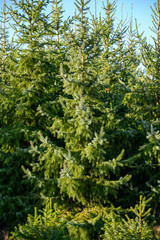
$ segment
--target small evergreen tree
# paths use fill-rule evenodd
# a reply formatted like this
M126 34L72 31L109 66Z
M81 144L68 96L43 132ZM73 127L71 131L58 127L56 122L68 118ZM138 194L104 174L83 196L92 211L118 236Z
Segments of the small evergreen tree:
M140 240L144 239L146 240L153 239L154 235L153 233L152 224L150 226L148 223L148 219L151 214L151 212L150 214L151 209L146 210L147 204L150 200L150 199L147 200L141 196L140 195L140 200L139 204L136 204L134 208L132 206L130 209L130 213L131 211L133 215L134 213L134 217L130 217L127 213L124 218L118 214L114 212L109 213L106 217L105 222L106 222L104 228L105 232L103 236L103 239L108 240L118 240L122 239L131 240L129 239Z

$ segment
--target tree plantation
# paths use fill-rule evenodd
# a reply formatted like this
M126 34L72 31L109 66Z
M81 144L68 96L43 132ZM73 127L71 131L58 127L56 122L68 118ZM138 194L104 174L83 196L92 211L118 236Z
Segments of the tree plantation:
M95 12L91 13L88 6L90 0L75 0L75 11L74 16L64 20L63 0L12 0L9 7L5 2L1 13L0 34L0 230L11 230L10 239L63 240L119 240L160 239L159 227L160 223L160 0L155 1L152 7L152 44L148 43L144 34L139 31L138 19L134 25L131 9L131 19L127 20L123 19L123 13L120 22L116 21L116 0L104 0L102 14L97 14L95 0ZM13 37L9 36L12 27Z

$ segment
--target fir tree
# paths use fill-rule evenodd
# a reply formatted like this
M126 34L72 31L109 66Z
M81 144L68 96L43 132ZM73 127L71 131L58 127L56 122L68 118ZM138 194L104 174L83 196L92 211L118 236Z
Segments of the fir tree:
M64 95L59 97L63 111L63 116L59 117L55 116L50 130L53 136L57 138L58 147L54 142L40 134L42 152L39 158L39 164L32 165L33 175L29 169L25 172L32 178L36 176L38 184L42 186L43 194L53 198L55 203L66 207L81 206L85 207L97 204L108 204L110 195L116 197L118 189L129 180L129 176L122 177L119 179L116 173L122 167L121 160L124 151L116 158L112 160L108 159L107 151L110 147L105 135L105 121L108 122L108 112L105 108L104 101L105 87L101 82L97 74L97 63L96 58L99 48L97 39L91 31L86 13L88 9L87 5L89 1L74 1L78 12L75 16L76 27L69 26L68 30L65 33L65 37L67 52L66 58L69 71L67 74L62 67L61 76L63 80ZM32 149L36 154L36 146L33 145ZM44 180L40 177L44 174Z
M126 156L130 156L135 153L135 152L138 148L140 146L140 142L144 142L144 137L138 128L138 123L135 118L135 116L132 110L132 103L128 102L128 97L134 96L135 95L137 91L136 86L138 79L140 64L140 56L138 50L137 50L139 46L138 43L136 35L136 31L133 27L133 4L131 7L131 17L129 26L126 33L127 37L123 47L124 48L122 54L122 65L124 65L120 67L120 72L119 81L121 85L120 88L123 96L122 97L122 102L119 113L121 117L121 129L118 136L119 136L119 143L121 142L124 147L126 150ZM140 138L138 142L137 143L137 138ZM121 71L122 68L122 73Z
M152 16L153 20L153 27L151 28L155 36L152 37L153 41L153 44L148 44L146 37L143 36L144 32L140 34L137 26L137 36L139 40L140 47L140 51L142 62L141 60L142 69L139 69L139 72L137 72L137 79L132 88L133 93L127 95L128 106L130 105L131 110L133 115L135 116L138 121L154 121L159 118L159 80L159 26L160 22L159 18L160 14L159 11L158 6L155 2L154 7L151 7L153 14ZM148 125L149 128L145 130L150 130L150 125Z
M99 68L99 75L101 83L104 87L103 92L103 102L101 106L104 110L106 118L105 123L105 131L108 136L108 140L110 141L111 147L111 151L108 151L108 155L113 157L120 152L123 147L122 138L119 142L120 134L121 122L124 116L124 112L122 104L123 97L126 90L124 81L126 81L122 75L124 75L126 69L125 66L125 62L122 58L122 55L125 54L124 45L124 38L126 30L126 27L122 19L118 25L115 24L116 1L111 2L108 0L103 6L104 13L105 13L104 17L101 22L101 39L103 50L99 60L101 64Z
M12 25L15 31L15 39L14 48L11 54L10 68L7 73L9 89L6 97L4 97L0 107L1 129L0 140L1 148L0 152L1 160L1 164L3 175L0 179L1 193L0 213L2 219L2 223L8 224L15 219L18 221L23 218L25 213L29 211L34 198L33 190L30 183L22 178L24 174L21 168L22 165L27 166L32 162L34 162L34 157L30 152L30 140L34 143L39 142L38 135L38 131L47 132L46 123L50 124L51 115L54 115L57 110L56 105L55 75L53 73L55 70L55 64L49 62L45 48L46 44L45 37L48 33L51 25L44 11L48 4L48 1L41 1L33 0L19 1L13 0L10 9L10 14L14 23Z
M159 176L159 170L158 172L159 164L159 103L159 53L160 49L159 42L160 10L158 5L159 1L153 5L155 7L151 7L153 14L152 16L153 20L153 28L151 28L156 35L153 39L153 45L147 43L147 41L145 37L137 31L139 40L141 47L141 57L144 68L144 70L138 70L137 77L135 82L131 87L131 92L126 95L127 104L130 110L128 116L132 117L132 122L136 123L137 127L135 126L139 133L140 134L136 136L139 140L139 151L135 151L132 157L130 157L127 161L130 167L132 176L132 185L133 195L138 195L142 193L153 197L152 201L151 201L154 214L155 216L159 204L158 195L157 195L159 186L158 182ZM151 194L151 188L153 191Z

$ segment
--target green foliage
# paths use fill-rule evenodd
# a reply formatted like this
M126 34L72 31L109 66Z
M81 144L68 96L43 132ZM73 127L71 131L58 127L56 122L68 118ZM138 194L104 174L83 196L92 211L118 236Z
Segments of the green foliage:
M19 227L16 227L10 239L39 239L37 240L46 239L46 240L53 239L79 239L83 240L97 239L100 237L107 240L111 239L115 240L126 239L136 239L138 240L143 239L148 240L153 238L153 231L152 224L149 225L149 221L148 220L151 214L151 209L146 209L150 199L146 200L145 197L140 196L140 200L138 204L133 208L131 207L127 214L124 215L124 211L120 208L113 208L115 207L107 208L97 206L86 208L81 211L73 212L75 213L62 210L53 210L52 206L51 201L46 206L38 215L37 212L37 208L35 208L34 216L30 215L28 217L27 223L24 225L19 225Z
M159 40L160 36L159 29L159 20L158 16L160 15L156 2L152 8L152 16L153 22L152 20L153 26L151 28L153 32L153 38L154 44L148 44L146 38L144 36L144 32L140 34L137 26L137 36L140 44L140 48L141 62L142 68L137 73L137 78L135 83L130 85L130 92L127 93L125 99L125 103L128 107L132 109L130 114L134 117L137 122L141 122L142 125L144 121L154 121L159 118L159 69L160 65L159 58L160 44Z
M107 138L107 131L115 132L119 121L116 116L116 111L117 107L114 100L109 104L104 101L107 96L105 89L105 83L100 80L100 72L96 70L97 64L96 56L98 49L98 43L93 34L93 29L90 28L88 17L86 15L88 1L76 2L78 12L75 16L75 22L76 26L74 30L71 25L64 34L67 50L66 61L65 63L68 67L68 72L65 71L62 65L61 74L63 81L63 95L58 96L62 110L62 115L57 114L52 118L53 124L48 129L53 137L48 138L41 132L39 136L41 143L39 146L33 143L31 152L36 155L37 149L40 153L35 163L31 163L32 170L26 174L35 181L36 186L39 186L44 195L55 198L59 205L70 207L71 202L75 205L91 206L89 204L106 204L109 200L110 195L117 198L118 190L127 184L131 177L127 174L119 176L120 169L123 168L122 159L124 151L120 150L108 155L108 149L110 150L112 143Z
M11 239L26 240L24 239L51 240L69 240L70 238L67 234L67 230L65 224L67 217L60 212L54 212L50 202L50 203L46 205L46 207L39 213L37 213L37 208L35 208L34 213L34 215L29 215L27 219L27 223L24 225L20 225L16 227L14 232L12 232L12 236L9 238Z
M12 0L11 6L7 8L12 20L11 25L14 30L14 36L11 44L8 39L6 26L8 19L5 6L2 12L0 30L0 171L0 227L10 226L18 223L22 224L13 233L13 239L105 239L151 239L153 235L148 220L151 215L150 210L146 211L146 206L150 205L155 219L158 217L160 200L159 169L160 154L159 93L159 64L160 38L159 29L160 13L158 5L154 3L153 18L154 45L148 44L146 38L139 31L137 26L134 31L132 21L132 15L129 28L123 17L123 8L120 21L116 23L116 1L107 1L103 3L103 17L91 14L92 21L89 17L89 0L75 0L76 11L73 18L63 19L63 0L50 0ZM42 207L46 200L52 199L55 207L47 206L40 213L32 215L34 205ZM141 194L147 198L151 197L150 202L140 197L140 203L133 208L137 199ZM28 222L23 224L28 213ZM129 207L131 212L125 214ZM50 13L45 12L50 7Z
M93 206L95 207L90 207L86 208L79 212L75 214L73 218L69 221L68 220L67 226L69 234L72 237L70 238L83 239L81 240L97 239L103 231L102 228L104 224L103 217L105 216L106 212L106 208L98 206Z
M147 218L152 214L150 213L151 209L146 210L147 204L150 200L150 199L146 200L145 197L140 196L140 202L133 209L132 206L130 210L135 216L136 217L132 218L125 214L125 218L122 218L118 213L118 215L113 212L112 212L106 216L104 228L105 231L103 240L104 239L108 240L110 239L117 240L124 239L128 240L132 239L137 240L143 239L148 240L153 238L154 237L153 233L153 229L151 223L149 226L149 221L148 223Z
M48 32L51 25L45 11L48 1L20 1L15 0L9 9L10 15L13 19L12 26L14 28L16 37L14 42L14 46L9 55L9 68L6 74L7 78L7 84L3 87L5 94L1 92L0 115L0 156L1 160L0 164L2 173L0 179L1 200L0 205L0 216L2 225L11 224L14 218L18 222L24 219L24 217L32 208L32 204L37 198L37 194L34 194L34 190L31 183L27 179L23 179L24 173L20 166L29 167L30 163L35 161L34 157L30 152L30 140L37 144L39 141L37 135L40 130L46 134L46 122L50 126L50 119L59 109L57 99L55 83L55 71L57 74L57 64L55 69L54 63L49 61L45 48L46 44L45 37Z

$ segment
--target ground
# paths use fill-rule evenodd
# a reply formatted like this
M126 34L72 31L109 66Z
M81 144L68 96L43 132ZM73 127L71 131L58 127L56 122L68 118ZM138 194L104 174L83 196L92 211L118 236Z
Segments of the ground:
M0 231L0 240L8 240L9 236L9 235L8 231Z

